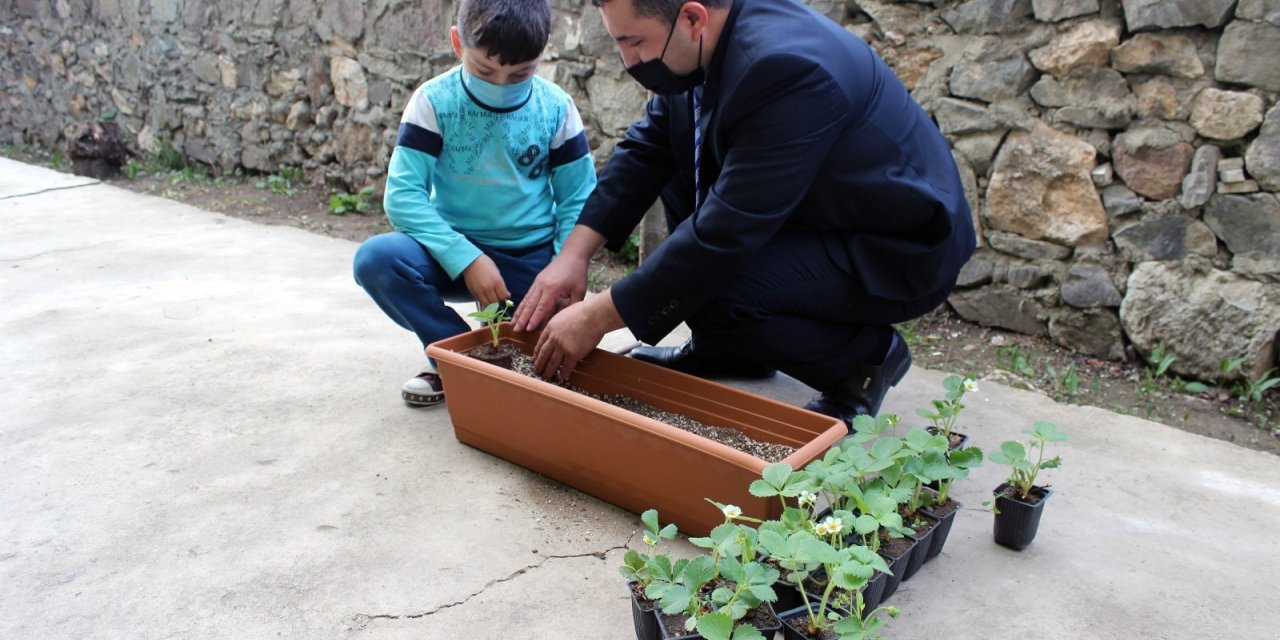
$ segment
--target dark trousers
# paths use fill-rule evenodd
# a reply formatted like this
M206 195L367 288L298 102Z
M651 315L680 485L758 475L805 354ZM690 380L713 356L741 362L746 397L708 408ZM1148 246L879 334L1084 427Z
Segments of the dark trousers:
M468 331L470 327L460 315L445 304L444 298L470 294L461 278L452 279L422 245L406 234L397 231L378 235L365 240L357 249L353 262L354 277L384 313L400 326L415 333L424 347L433 342ZM553 243L547 243L527 249L501 250L476 244L479 249L494 261L516 305L522 300L537 275L550 261L554 255Z
M832 391L862 364L877 364L889 346L893 331L890 325L920 317L945 301L951 286L910 301L889 300L868 294L858 276L832 257L817 233L784 231L753 257L721 296L687 320L699 349L703 348L746 356L771 365L819 391Z

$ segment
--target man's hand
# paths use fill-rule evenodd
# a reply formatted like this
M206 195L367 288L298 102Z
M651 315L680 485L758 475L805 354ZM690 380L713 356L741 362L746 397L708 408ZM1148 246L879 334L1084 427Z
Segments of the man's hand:
M546 380L558 374L561 379L567 379L579 361L598 345L605 333L625 326L612 302L611 292L607 290L589 300L568 306L548 321L534 349L534 372Z
M562 253L539 273L513 316L515 331L537 330L552 316L562 309L585 298L587 277L586 273L587 267L586 263Z
M510 299L511 295L497 266L489 256L482 254L463 270L462 277L468 290L482 308L496 302L502 302Z

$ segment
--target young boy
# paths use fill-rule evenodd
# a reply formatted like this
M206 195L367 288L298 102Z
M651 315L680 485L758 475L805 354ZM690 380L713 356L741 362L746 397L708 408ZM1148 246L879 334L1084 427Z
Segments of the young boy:
M456 26L450 28L451 43L462 64L426 82L413 93L403 114L397 142L389 163L384 208L396 231L366 239L354 256L355 279L393 321L416 334L423 346L469 330L466 320L444 304L442 296L468 294L481 306L508 300L518 304L541 269L549 263L569 234L597 179L581 119L571 98L556 85L534 75L551 31L548 0L461 0ZM403 385L402 398L410 406L430 406L444 402L444 388L430 359L423 371Z

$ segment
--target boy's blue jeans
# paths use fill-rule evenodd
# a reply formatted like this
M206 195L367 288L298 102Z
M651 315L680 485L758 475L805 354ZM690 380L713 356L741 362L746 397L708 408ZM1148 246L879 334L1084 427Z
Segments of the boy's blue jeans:
M470 295L462 279L452 279L422 245L406 234L396 231L371 237L360 245L352 262L355 281L367 292L382 311L400 326L415 333L424 347L433 342L468 331L471 327L459 314L444 303L442 296L454 294ZM517 306L538 274L554 257L553 242L526 249L494 249L476 243L477 247L495 262Z

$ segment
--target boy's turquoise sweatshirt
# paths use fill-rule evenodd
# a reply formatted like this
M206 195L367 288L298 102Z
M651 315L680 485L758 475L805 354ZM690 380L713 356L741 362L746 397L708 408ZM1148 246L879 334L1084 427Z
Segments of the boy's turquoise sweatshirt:
M554 84L535 75L527 101L509 109L495 109L477 102L464 87L461 65L424 83L412 95L402 117L397 141L389 165L383 208L394 227L419 241L454 279L481 254L475 243L499 249L522 249L552 242L557 253L575 224L584 203L597 181L581 118L570 96Z

